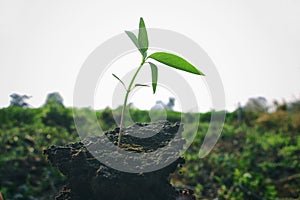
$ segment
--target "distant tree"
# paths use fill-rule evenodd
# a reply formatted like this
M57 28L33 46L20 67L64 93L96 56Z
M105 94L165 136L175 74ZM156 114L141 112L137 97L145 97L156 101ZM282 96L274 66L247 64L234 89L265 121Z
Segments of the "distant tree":
M21 95L14 93L9 96L11 97L10 106L12 106L26 108L30 107L29 106L29 104L25 101L30 98L32 97L30 96L25 95Z
M170 97L169 100L168 105L167 103L167 107L169 110L173 110L175 103L175 98Z
M290 109L288 109L292 111L290 112L298 112L299 114L300 110L300 100L297 100L295 101L289 104L291 105L289 105Z
M173 110L175 103L175 98L170 97L169 100L169 101L166 105L165 103L161 101L157 101L155 106L154 104L154 106L150 109L155 110L160 110L164 109L169 110Z
M238 104L237 114L239 126L240 125L242 124L243 116L243 109L240 102Z
M244 107L243 110L250 112L256 112L260 113L262 112L266 112L268 111L268 107L266 98L262 97L258 97L256 98L250 98Z
M281 111L279 110L283 111L287 111L288 107L288 105L284 100L283 103L279 103L276 99L273 103L276 109L276 111Z
M47 96L46 101L44 105L45 106L49 105L53 105L64 106L63 103L63 99L61 95L57 92L52 92L54 93L49 93Z

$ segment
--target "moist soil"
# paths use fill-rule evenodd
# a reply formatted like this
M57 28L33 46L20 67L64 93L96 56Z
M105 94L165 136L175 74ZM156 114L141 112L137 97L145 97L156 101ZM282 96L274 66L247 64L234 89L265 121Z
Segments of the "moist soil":
M120 148L117 145L119 127L100 136L87 137L80 142L69 144L62 146L51 146L45 152L51 164L59 169L67 178L67 184L56 197L56 200L139 200L191 200L195 199L192 190L178 190L170 184L169 176L172 173L185 162L184 158L180 157L179 153L186 141L181 136L183 129L183 125L177 123L173 124L166 121L150 123L137 123L124 129ZM119 166L128 166L133 172L126 172L109 167L116 162L122 163ZM153 171L155 165L164 166ZM121 153L119 149L128 153L128 155Z

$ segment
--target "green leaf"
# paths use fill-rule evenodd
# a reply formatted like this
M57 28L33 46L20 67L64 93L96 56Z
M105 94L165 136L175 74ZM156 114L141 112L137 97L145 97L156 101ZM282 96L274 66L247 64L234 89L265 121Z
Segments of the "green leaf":
M130 91L134 90L136 87L149 87L149 85L143 84L135 84L134 86Z
M138 49L140 48L138 42L138 40L134 33L129 31L125 31L125 32L134 44Z
M149 85L143 84L135 84L135 87L141 86L142 87L149 87Z
M194 66L190 63L184 59L176 55L170 53L162 52L157 52L150 55L149 58L151 58L168 66L181 70L191 73L199 75L205 75L200 71Z
M129 31L125 31L125 32L137 48L140 52L142 55L143 56L144 56L144 52L141 50L139 45L138 40L134 33Z
M140 18L139 27L138 43L142 54L144 57L148 49L148 45L149 45L147 32L143 18Z
M124 87L126 91L127 89L124 83L119 77L114 74L112 74L116 79L120 81L120 82Z
M157 85L158 75L158 70L156 65L150 62L149 63L151 68L152 76L152 84L153 94L155 94Z

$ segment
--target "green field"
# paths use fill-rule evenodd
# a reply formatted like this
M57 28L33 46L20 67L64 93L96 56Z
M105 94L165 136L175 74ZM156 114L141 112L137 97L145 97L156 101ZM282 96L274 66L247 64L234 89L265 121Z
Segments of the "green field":
M221 137L212 152L206 158L198 159L198 153L210 120L210 113L201 114L197 135L192 144L185 154L186 164L170 177L172 182L176 187L190 188L194 190L196 195L199 199L212 199L217 197L221 199L300 199L300 114L299 109L289 109L285 106L278 106L276 110L270 113L244 111L240 121L236 112L227 113L227 117ZM43 150L53 144L60 145L79 140L73 120L72 109L53 105L40 108L32 108L8 107L0 110L0 190L5 199L53 199L53 195L64 185L65 179L56 168L51 167L43 154ZM99 123L103 129L107 130L116 127L110 108L97 112ZM93 112L87 109L78 109L81 119L86 125L87 130L95 128L89 121ZM132 119L141 122L150 122L148 111L131 110ZM180 121L180 113L168 111L168 120L173 122ZM189 127L185 125L185 131L189 132Z

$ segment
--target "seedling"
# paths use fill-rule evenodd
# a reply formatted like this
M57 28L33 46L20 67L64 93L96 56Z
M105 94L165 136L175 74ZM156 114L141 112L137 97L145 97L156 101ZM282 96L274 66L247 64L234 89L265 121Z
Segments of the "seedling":
M125 32L140 52L142 56L142 60L140 64L127 87L124 83L119 77L114 74L111 74L125 87L126 93L122 109L118 140L118 147L121 143L122 134L124 123L124 113L126 108L129 95L132 90L137 87L149 87L148 85L140 84L134 84L135 79L142 68L146 63L150 65L152 74L152 85L153 95L156 91L157 84L158 78L158 69L156 65L147 59L151 59L162 63L167 66L180 70L198 75L205 75L194 66L183 58L173 54L165 52L157 52L150 54L152 55L147 56L147 52L149 45L148 36L147 32L143 18L140 18L139 26L139 30L138 37L132 32L126 30Z

